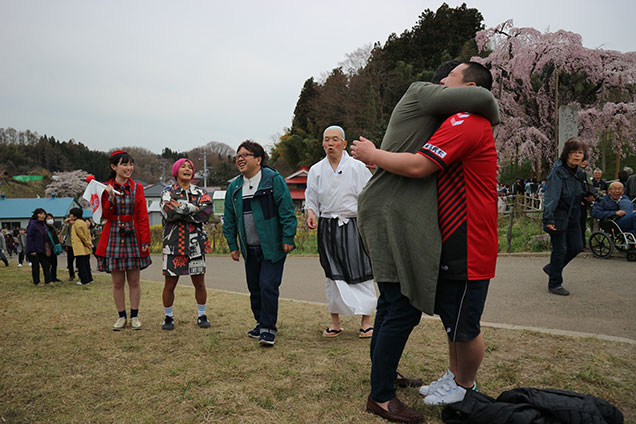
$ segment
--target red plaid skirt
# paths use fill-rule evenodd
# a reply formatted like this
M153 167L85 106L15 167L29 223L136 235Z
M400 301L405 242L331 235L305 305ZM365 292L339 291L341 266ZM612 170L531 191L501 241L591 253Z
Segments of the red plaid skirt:
M138 269L142 270L148 267L152 262L150 256L144 257L128 257L124 258L106 257L97 256L98 271L109 273L113 271L125 271L131 269Z

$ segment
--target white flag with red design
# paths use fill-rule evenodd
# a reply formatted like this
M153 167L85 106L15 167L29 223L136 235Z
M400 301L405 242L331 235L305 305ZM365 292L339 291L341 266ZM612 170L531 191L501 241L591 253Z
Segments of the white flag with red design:
M90 179L88 184L82 197L90 203L92 211L92 218L95 223L100 223L102 214L101 196L105 188L104 184L100 183L94 179Z

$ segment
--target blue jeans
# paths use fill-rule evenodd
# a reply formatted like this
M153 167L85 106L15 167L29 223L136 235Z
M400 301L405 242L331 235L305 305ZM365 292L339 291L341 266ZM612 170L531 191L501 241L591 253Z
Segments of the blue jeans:
M567 227L564 231L549 232L551 238L552 250L550 260L550 273L548 285L549 288L555 288L562 285L563 281L562 273L563 269L577 254L583 250L583 243L581 235L581 230L578 216L575 218L570 217Z
M380 293L377 304L377 308L373 334L370 347L370 352L372 365L371 374L371 398L377 402L386 402L396 397L395 384L398 364L407 341L413 328L418 324L423 313L411 305L408 299L401 292L399 283L388 283L378 282Z
M277 262L272 262L264 258L260 247L247 247L247 257L245 261L246 276L248 288L250 295L251 308L255 319L260 326L262 332L269 332L275 334L277 330L276 326L278 309L279 287L281 283L285 258Z
M619 226L623 232L636 232L636 212L632 212L616 220L616 222Z

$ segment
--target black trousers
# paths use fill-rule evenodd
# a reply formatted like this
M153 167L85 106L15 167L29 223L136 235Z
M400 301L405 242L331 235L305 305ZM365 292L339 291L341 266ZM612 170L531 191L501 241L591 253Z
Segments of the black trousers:
M50 271L51 279L51 281L56 281L58 280L57 276L57 272L58 260L56 255L52 254L48 259Z
M399 283L388 283L378 282L380 293L378 300L373 334L370 347L370 353L372 365L371 372L371 398L377 402L385 402L397 397L394 384L397 376L397 368L405 346L412 330L420 321L422 312L411 305L407 297L402 295Z
M87 284L93 281L90 265L90 255L82 255L78 256L74 256L77 262L78 270L79 277L82 284Z
M52 277L50 273L50 267L49 258L43 253L35 253L30 255L30 260L32 264L32 273L33 283L37 285L40 283L40 274L39 269L41 264L44 277L44 281L46 285L52 281Z
M67 258L67 266L69 274L69 279L74 281L75 277L75 273L74 262L75 257L73 251L72 246L66 246Z

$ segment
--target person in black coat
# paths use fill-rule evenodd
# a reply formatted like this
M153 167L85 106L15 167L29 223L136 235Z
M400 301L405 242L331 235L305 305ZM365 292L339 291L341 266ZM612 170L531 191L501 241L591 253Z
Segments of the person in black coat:
M585 173L578 167L584 158L587 146L581 139L575 137L569 139L565 144L559 160L555 164L547 178L545 190L545 198L543 218L544 230L549 233L551 239L552 251L549 264L543 268L544 272L549 275L548 288L550 293L563 296L569 295L569 291L563 287L562 269L583 250L583 243L580 224L581 202L584 196ZM589 196L587 200L593 201L593 196Z

